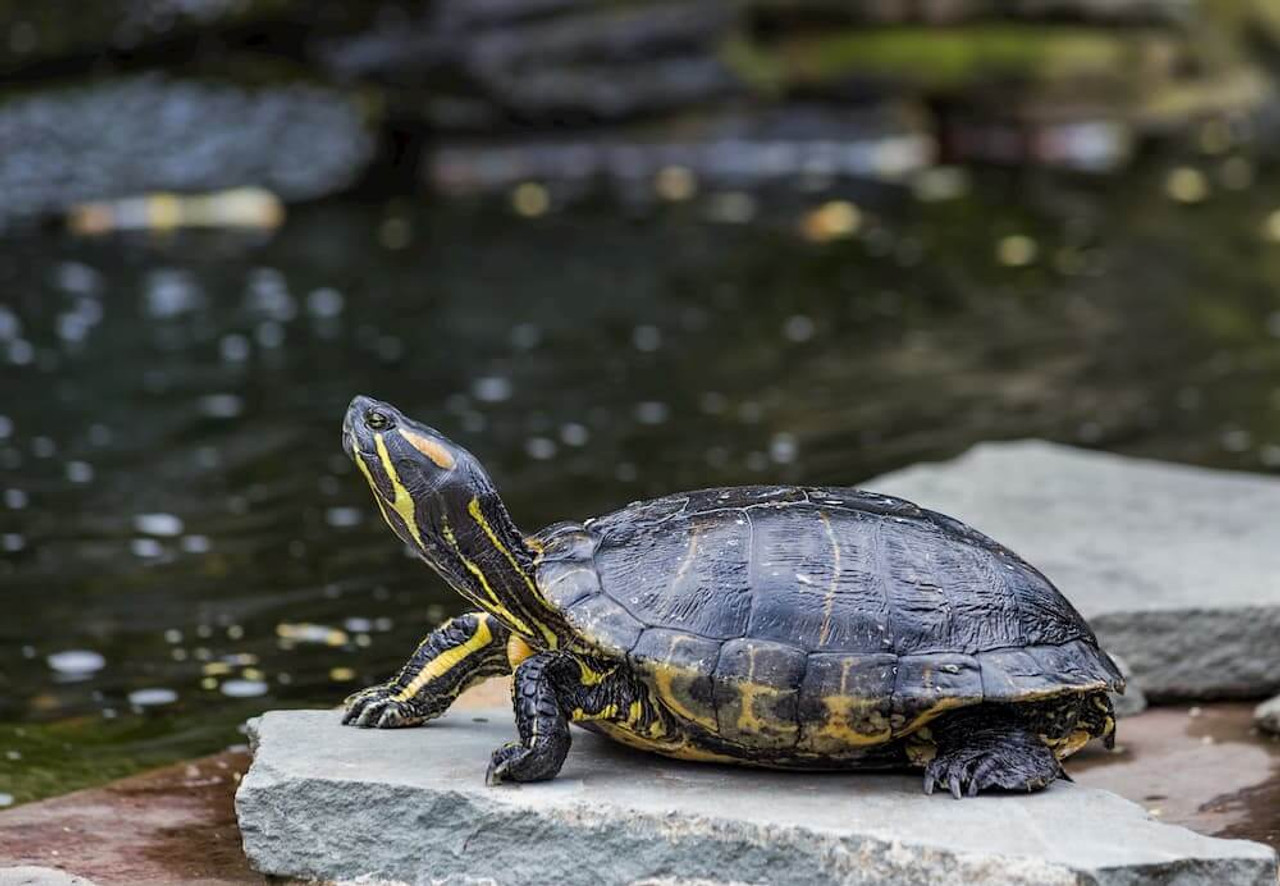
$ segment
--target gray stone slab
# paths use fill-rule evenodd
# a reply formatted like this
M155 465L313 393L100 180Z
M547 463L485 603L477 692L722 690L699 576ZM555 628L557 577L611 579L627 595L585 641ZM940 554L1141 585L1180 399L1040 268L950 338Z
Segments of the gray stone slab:
M916 775L784 773L672 761L628 750L575 729L575 745L560 777L547 783L489 788L482 781L490 750L515 736L509 710L453 713L427 728L378 731L341 727L336 711L270 712L250 724L256 757L235 798L245 850L253 867L268 874L341 879L369 876L409 882L628 884L647 882L774 884L896 884L953 883L1119 886L1148 884L1276 886L1276 853L1257 843L1210 838L1153 820L1138 806L1112 794L1060 782L1034 795L986 795L957 802L948 795L925 796Z
M867 489L903 497L961 519L1009 546L1045 572L1089 620L1105 647L1126 659L1138 685L1154 700L1225 697L1262 697L1280 688L1280 481L1258 475L1202 469L1075 449L1037 441L983 444L951 462L916 466L864 482Z

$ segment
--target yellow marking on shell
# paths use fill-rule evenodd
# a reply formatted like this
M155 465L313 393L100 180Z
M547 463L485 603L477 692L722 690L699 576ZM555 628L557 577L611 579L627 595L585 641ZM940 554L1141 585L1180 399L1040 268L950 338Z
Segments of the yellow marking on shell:
M714 718L696 713L680 702L674 690L674 681L677 677L698 676L695 672L671 664L665 661L651 663L650 667L659 698L666 707L682 719L695 723L713 732L718 732L718 724ZM678 645L687 638L675 635L671 640L667 655L668 660L672 657Z
M535 654L536 650L527 643L523 638L516 634L512 634L509 638L507 645L507 656L510 667L514 670L525 660Z
M451 528L447 524L442 527L443 534L447 542L462 562L464 566L479 582L482 588L488 596L488 601L477 601L478 605L482 605L498 616L505 619L511 627L527 635L532 635L533 632L526 623L507 608L491 587L482 569L468 558L462 554Z
M879 709L879 700L861 699L850 696L832 696L821 699L827 711L827 717L823 726L814 732L814 736L830 740L835 743L852 746L876 745L888 741L891 737L891 728ZM873 728L874 732L867 731L867 727Z
M775 687L751 682L754 677L758 648L749 646L747 680L736 685L742 706L736 723L739 733L764 734L769 731L785 733L798 731L798 724L773 719L764 720L756 714L755 705L758 697L778 697L783 692Z
M941 697L933 701L930 707L908 722L900 715L893 715L890 719L894 736L899 736L914 732L924 725L947 711L968 706L974 703L978 700L960 697Z
M1052 750L1057 759L1062 760L1074 754L1088 743L1094 736L1089 731L1077 729L1065 736L1053 739L1043 735L1039 736Z
M638 699L630 704L626 721L626 725L633 726L639 722L643 715L643 705Z
M415 505L411 495L400 479L386 446L383 434L379 433L375 435L376 451L393 489L394 497L391 506L401 518L413 539L421 549L423 543L416 519Z
M824 724L813 732L812 738L826 739L837 745L850 746L860 746L880 744L890 740L892 732L890 726L880 709L881 701L877 699L857 697L847 694L849 674L854 662L846 657L841 662L840 692L821 698L827 713ZM868 726L874 731L867 731Z
M452 454L442 445L436 441L405 428L398 428L400 435L414 448L434 463L437 467L447 470L454 466L455 460Z
M602 721L593 725L614 740L627 746L660 754L671 758L694 761L741 764L750 762L736 757L702 748L687 738L676 740L669 738L664 741L665 733L645 735L636 732L619 723Z
M442 653L429 661L395 697L396 701L406 701L412 698L430 681L444 675L470 656L486 647L492 640L492 634L486 621L482 619L478 621L475 633L465 642Z
M819 510L818 514L823 524L827 536L832 546L833 553L832 572L831 582L824 600L823 617L819 634L819 645L825 644L830 635L831 623L835 597L839 579L841 558L841 549L835 536L829 519L825 512Z
M512 552L503 545L484 516L477 498L473 497L468 504L468 514L480 526L492 545L504 555L515 572L521 576L533 600L546 608L550 608L537 587L531 575L521 566ZM555 649L559 644L559 639L554 631L539 620L536 624L550 648Z

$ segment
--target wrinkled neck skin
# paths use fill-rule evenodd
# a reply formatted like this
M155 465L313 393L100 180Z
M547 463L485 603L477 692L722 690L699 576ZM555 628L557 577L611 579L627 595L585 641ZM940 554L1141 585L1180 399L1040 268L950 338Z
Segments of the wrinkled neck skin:
M473 604L495 616L511 630L539 648L559 648L569 643L569 631L554 607L549 604L538 589L534 576L534 555L508 513L487 475L479 465L469 461L460 465L437 489L412 490L418 537L405 539L450 585Z

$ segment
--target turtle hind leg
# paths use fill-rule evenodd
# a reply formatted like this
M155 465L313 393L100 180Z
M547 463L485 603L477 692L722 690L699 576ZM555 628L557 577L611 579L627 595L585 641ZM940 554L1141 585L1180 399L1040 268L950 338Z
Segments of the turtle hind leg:
M1067 777L1053 751L1016 716L989 706L981 706L954 715L932 727L937 749L935 757L927 764L924 777L924 792L930 795L937 786L948 789L954 797L973 796L984 790L995 789L1030 792L1042 789L1055 779Z

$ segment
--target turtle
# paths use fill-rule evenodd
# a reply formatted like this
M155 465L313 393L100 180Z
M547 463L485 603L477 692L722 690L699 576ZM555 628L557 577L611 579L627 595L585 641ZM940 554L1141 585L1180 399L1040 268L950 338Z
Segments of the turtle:
M923 769L926 794L940 786L958 798L990 790L1034 791L1067 776L1060 762L1095 737L1114 744L1115 718L1109 692L1123 692L1124 679L1085 621L1044 574L1004 546L959 521L899 498L853 488L783 485L703 489L644 501L584 522L560 522L528 535L516 527L486 470L469 451L387 403L357 395L343 419L343 446L367 481L382 515L402 541L468 602L470 610L433 630L393 678L349 696L341 720L350 726L387 728L417 726L443 714L463 690L489 677L510 674L517 739L493 751L485 778L489 785L545 780L557 776L569 753L572 723L636 748L679 759L809 770Z

